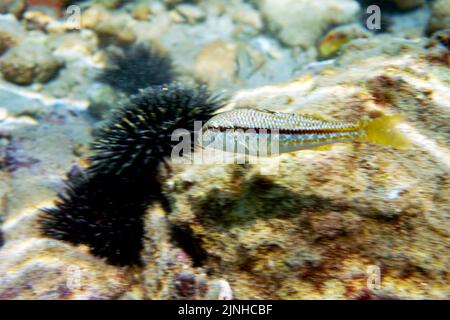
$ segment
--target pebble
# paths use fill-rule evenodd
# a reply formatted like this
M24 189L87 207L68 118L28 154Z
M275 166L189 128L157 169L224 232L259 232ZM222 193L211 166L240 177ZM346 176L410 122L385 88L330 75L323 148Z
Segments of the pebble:
M177 6L175 10L184 18L185 18L188 23L193 24L197 23L197 22L202 20L205 18L205 14L201 9L196 6L188 4L181 4Z

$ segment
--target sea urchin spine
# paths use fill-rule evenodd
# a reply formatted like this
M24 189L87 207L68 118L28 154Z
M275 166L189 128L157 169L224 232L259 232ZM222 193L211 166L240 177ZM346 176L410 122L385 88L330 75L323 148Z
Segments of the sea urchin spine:
M177 129L187 129L194 136L194 121L207 121L221 104L221 99L214 96L204 86L190 87L175 83L170 85L151 87L146 89L132 98L130 103L116 114L110 122L104 127L93 145L94 154L91 159L92 165L85 170L69 176L64 194L60 194L54 208L43 209L43 215L40 221L42 231L47 236L77 244L86 244L93 254L105 258L110 264L121 265L139 264L144 231L142 218L148 206L154 201L161 198L161 187L157 178L159 165L170 155L174 143L171 138L172 132Z
M126 48L122 53L114 52L109 55L110 64L97 78L99 81L107 84L114 88L127 94L136 94L141 89L147 88L148 86L168 84L172 82L174 78L174 73L172 65L172 61L170 57L159 50L139 44Z

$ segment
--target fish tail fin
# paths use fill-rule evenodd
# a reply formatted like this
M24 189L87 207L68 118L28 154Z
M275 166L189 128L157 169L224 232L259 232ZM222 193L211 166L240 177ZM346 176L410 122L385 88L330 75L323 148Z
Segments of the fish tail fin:
M383 116L376 118L372 120L361 120L360 125L361 129L365 130L365 134L362 136L362 140L382 145L392 146L401 149L409 148L410 142L396 127L397 124L403 121L404 116L396 114L398 115L387 116Z

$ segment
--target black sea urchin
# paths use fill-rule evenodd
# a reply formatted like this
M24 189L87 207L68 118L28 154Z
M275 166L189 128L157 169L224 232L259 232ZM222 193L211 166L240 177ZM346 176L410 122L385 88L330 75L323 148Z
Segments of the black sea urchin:
M94 255L105 258L109 263L117 265L140 264L140 252L143 246L142 241L144 230L142 216L155 193L159 193L159 184L155 182L146 184L147 188L139 189L130 182L128 183L109 177L93 175L84 172L75 177L70 177L66 183L66 189L64 194L60 194L55 207L43 209L43 214L40 222L43 233L52 238L78 244L86 244ZM152 190L152 185L158 190ZM148 180L152 179L151 175Z
M204 86L196 87L189 87L174 83L166 86L151 87L132 98L130 103L117 113L108 125L102 130L93 146L95 153L92 157L92 165L84 171L69 175L64 194L60 194L54 208L43 209L43 215L40 221L41 229L45 235L57 239L88 246L93 254L105 258L110 264L121 265L139 264L144 230L142 218L148 206L157 199L162 199L160 186L157 176L158 165L171 153L172 146L178 142L170 140L173 130L180 128L189 130L190 134L194 135L194 121L206 121L221 104L221 100L213 96Z
M221 106L221 99L211 94L205 86L191 87L176 83L170 85L149 87L131 99L130 104L118 112L110 123L102 129L93 147L95 154L91 157L92 165L90 170L107 175L118 175L129 178L139 176L146 173L149 168L155 168L165 158L170 156L173 147L179 141L172 141L172 133L177 129L185 129L190 132L192 143L194 139L194 121L200 121L204 122L210 118L215 110Z
M140 90L155 85L160 85L169 83L173 81L174 75L171 58L167 55L156 49L150 48L140 44L129 47L121 53L111 53L109 58L111 65L106 68L97 78L99 81L107 84L118 90L122 91L128 94L135 94Z

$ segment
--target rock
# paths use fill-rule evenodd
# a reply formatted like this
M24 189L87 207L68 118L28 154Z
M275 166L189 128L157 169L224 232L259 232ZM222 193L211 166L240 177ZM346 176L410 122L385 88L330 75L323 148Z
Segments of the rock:
M205 13L197 6L196 6L189 4L179 4L181 5L177 5L175 9L188 23L193 24L197 23L205 18Z
M98 51L98 40L96 34L90 30L83 30L82 34L75 33L71 33L59 36L52 44L55 48L53 54L57 57L69 62L76 63L81 66L84 59L91 68L94 65L102 65L102 61L100 57L100 51Z
M10 186L11 178L7 172L3 168L0 172L0 176L1 180L0 181L0 227L1 237L4 243L4 234L2 229L3 223L5 216L5 212L7 209L7 195L10 190ZM6 133L1 133L2 137L0 139L0 159L3 163L5 160L6 152L6 148L9 142L10 136Z
M0 273L2 277L0 284L0 299L5 300L15 299L26 300L47 299L51 300L58 299L85 299L94 300L113 299L118 297L126 291L128 286L126 276L122 271L106 264L102 261L92 257L83 250L61 242L48 239L30 238L30 239L7 242L0 250Z
M244 4L235 7L234 10L230 13L236 25L234 33L239 34L243 33L245 35L255 36L262 31L264 24L260 13L248 4Z
M236 23L247 25L258 31L260 31L263 27L262 17L261 16L259 12L254 9L249 5L243 5L235 9L232 15L233 19Z
M100 45L114 44L119 45L131 45L136 39L136 35L133 29L133 25L137 22L128 15L121 13L112 13L100 6L95 5L82 12L81 23L82 27L94 30L98 34Z
M423 37L426 32L427 26L429 20L430 14L430 10L428 5L422 7L415 10L410 10L406 12L387 14L382 14L381 23L381 30L375 30L374 29L375 33L381 34L387 31L392 34L395 34L398 38L411 39L418 39ZM369 15L366 15L367 20Z
M108 9L114 9L118 8L128 1L129 0L94 0L93 3L101 5Z
M413 9L424 6L426 2L425 0L392 0L397 6L399 9L404 10L408 10Z
M110 20L111 19L111 15L108 11L103 8L99 6L95 6L93 5L87 9L82 12L81 20L81 24L83 28L85 28L94 29L96 25L102 21Z
M232 290L229 283L225 280L221 279L219 280L215 280L208 283L208 290L205 298L208 300L231 300L233 299L233 295Z
M169 12L169 14L170 20L174 23L179 24L187 22L185 20L185 18L177 11L173 10Z
M44 103L38 99L30 99L30 98L7 89L5 88L0 88L0 109L7 110L7 113L2 112L2 116L0 120L3 121L0 131L8 131L7 126L4 120L7 120L11 117L17 118L23 115L30 115L35 118L44 114L43 110L45 109Z
M201 283L205 281L204 276L196 275L192 267L192 261L183 250L176 247L172 242L172 237L170 225L167 220L164 212L161 208L157 206L148 210L148 213L145 219L145 223L147 234L143 256L144 264L145 268L143 272L145 292L146 299L158 299L195 298L197 294L197 277L202 277Z
M291 46L300 46L306 49L315 45L318 39L327 28L356 20L359 9L358 2L351 0L338 1L334 0L313 1L303 0L260 0L256 2L268 24L269 28L277 37L281 41L285 44Z
M261 52L250 46L240 44L238 46L236 56L237 72L240 79L244 80L249 78L263 66L265 62L265 58Z
M430 52L425 40L408 47L400 42L394 51L393 39L365 39L366 46L354 47L360 53L345 57L339 66L330 66L315 75L305 75L289 82L237 92L224 109L251 107L283 112L318 114L328 118L351 120L397 113L404 115L406 121L399 127L412 142L412 147L404 150L364 143L335 145L328 151L307 150L262 160L256 163L243 165L215 162L206 152L202 162L190 164L172 164L172 175L165 183L165 191L170 203L171 211L167 218L171 228L184 230L185 242L197 248L188 255L212 278L226 277L236 299L314 299L333 298L344 299L361 298L369 290L370 297L414 299L431 298L448 299L446 272L450 256L448 250L448 189L450 163L448 122L450 118L447 87L440 85L450 79L449 67L437 62L428 62ZM380 267L382 279L381 289L366 289L370 271ZM372 55L375 46L384 54ZM434 54L446 52L440 47Z
M113 90L110 86L106 85L100 85L93 87L89 94L89 105L88 112L93 116L100 119L104 118L111 115L113 111L117 109L121 104L119 101L121 97L121 95Z
M169 7L172 7L179 4L183 3L184 0L163 0L162 2ZM199 0L193 0L195 1L190 1L192 2L196 2Z
M4 121L0 121L0 132L5 132L11 134L4 145L0 145L0 157L2 165L2 172L6 175L1 177L0 194L6 205L1 208L2 216L2 230L7 241L39 236L38 229L36 222L39 212L38 208L49 207L58 192L62 192L67 172L74 166L83 166L81 156L86 157L86 154L76 155L75 152L79 152L81 145L87 146L91 141L91 124L76 111L75 106L64 104L64 100L53 101L45 100L46 105L39 104L28 96L19 98L12 95L4 95L0 90L0 101L5 98L16 107L9 109L10 113ZM26 117L29 121L18 121Z
M319 58L324 59L330 58L338 54L339 50L347 43L351 40L357 38L368 38L371 34L365 30L360 26L356 24L352 24L350 25L340 26L329 31L320 42L319 47Z
M195 65L195 61L200 51L211 43L221 39L224 43L232 42L231 37L234 27L233 23L230 17L226 16L221 16L213 18L209 18L200 23L193 25L182 23L173 23L169 14L162 13L153 19L140 30L142 30L140 34L145 36L148 40L147 41L157 42L169 50L175 66L180 75L186 77L186 81L192 81L192 77ZM176 12L175 10L171 10L170 13Z
M236 46L232 44L218 40L205 45L196 58L194 66L194 73L196 78L200 81L208 83L212 87L216 87L230 85L234 78L237 70L236 59Z
M428 24L427 33L431 34L439 30L446 29L450 29L450 2L447 0L435 0L431 5L431 16Z
M140 20L144 21L149 20L150 16L151 16L152 12L148 3L142 2L140 3L139 3L133 8L132 15L136 20Z
M200 254L197 250L195 239L191 239L189 234L184 229L172 228L170 224L167 220L165 212L159 207L150 208L145 219L146 223L147 235L145 243L145 249L143 254L144 264L143 279L144 277L144 297L147 299L173 299L180 300L205 299L226 300L231 299L232 295L231 287L227 281L223 279L208 279L205 270L197 265L201 262L196 260ZM192 258L189 254L198 255Z
M101 21L96 25L94 29L98 33L100 43L103 44L129 45L135 42L136 38L136 35L125 19L121 19L118 17L113 18L115 19L109 20Z
M25 35L25 31L19 22L15 19L8 17L0 17L0 56L10 48L19 44L23 39Z
M428 54L423 48L426 44L423 39L419 39L416 41L412 41L400 38L394 38L390 35L382 34L375 37L365 38L357 38L352 40L342 47L337 58L337 63L343 65L357 61L373 58L383 59L381 57L385 55L390 56L395 56L399 54L403 51L414 52L420 52L424 54Z
M434 34L432 40L432 44L433 42L437 42L439 43L445 47L450 50L450 29L445 29L440 31L439 31Z
M95 0L82 3L82 29L75 30L49 10L33 7L19 23L12 14L0 15L0 69L4 70L3 60L15 53L15 72L33 83L28 88L0 80L0 298L49 299L419 299L448 299L449 187L449 47L449 28L430 32L431 38L422 38L430 11L427 6L418 7L423 1L394 1L405 10L416 6L421 9L399 14L387 11L391 24L380 33L368 33L353 21L361 18L356 0L270 0L166 1L139 0L120 7L124 0ZM110 266L88 253L88 249L42 238L38 226L39 208L53 206L57 193L63 191L65 174L86 166L93 134L103 124L90 116L105 120L126 98L94 80L104 65L108 45L128 46L131 42L158 43L171 53L179 80L206 82L213 90L232 89L231 98L225 108L253 107L275 111L318 114L328 118L351 120L401 113L406 121L400 126L414 142L410 149L402 150L367 143L337 144L327 151L307 150L244 165L206 162L185 165L172 163L169 176L162 167L161 178L170 213L156 205L147 210L142 267L124 269ZM44 50L46 56L64 63L55 82L35 83L35 71L45 65L39 58ZM368 289L369 270L381 269L381 289ZM433 16L438 23L446 21L436 9ZM9 57L7 72L14 64ZM25 1L5 0L3 4Z
M0 4L0 14L4 14L9 13L13 14L15 17L20 18L25 10L26 8L26 1L24 0L3 0Z
M167 9L165 5L161 2L157 1L159 2L151 2L148 4L151 11L151 13L155 15L155 17L163 15L165 13L167 13Z
M8 51L0 60L0 69L5 80L22 85L28 85L34 82L44 83L55 77L59 69L63 66L63 62L53 56L51 51L44 45L30 41L26 41ZM31 51L33 54L29 55Z
M52 23L55 23L56 19L50 15L40 11L36 11L28 10L24 15L26 26L28 30L38 30L45 31L48 25Z

